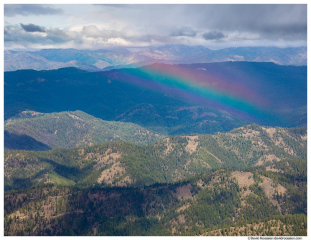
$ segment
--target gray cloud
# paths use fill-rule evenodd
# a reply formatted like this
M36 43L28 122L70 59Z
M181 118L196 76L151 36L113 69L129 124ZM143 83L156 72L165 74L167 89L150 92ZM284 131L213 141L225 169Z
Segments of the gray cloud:
M287 40L294 40L298 38L306 40L307 33L307 4L226 4L213 4L163 5L146 5L122 5L112 11L108 8L101 7L101 10L109 14L115 15L115 19L119 18L135 26L140 25L150 26L156 24L160 26L188 26L195 31L201 30L203 32L207 32L211 29L215 29L220 32L246 32L256 34L267 39L277 39L281 38ZM161 34L160 30L156 33Z
M25 31L21 28L13 27L7 27L9 28L5 28L7 34L4 35L4 42L16 43L17 44L26 46L30 44L41 44L45 45L50 44L58 44L67 42L70 38L65 39L65 38L54 35L50 33L50 30L45 32L49 33L45 36L35 35L30 32Z
M267 39L275 39L282 38L287 40L296 39L298 37L294 34L299 34L300 39L304 38L306 41L307 31L307 9L306 5L287 5L289 4L277 5L270 4L264 5L211 5L208 7L192 8L188 11L194 16L193 24L197 23L199 27L210 29L216 29L219 31L231 32L229 31L246 32L257 34L261 37Z
M196 31L195 31L190 27L183 27L179 28L175 27L172 29L172 33L171 36L187 36L192 37L196 36Z
M90 9L85 12L82 5L72 5L64 7L69 14L71 10L72 15L63 15L64 24L58 22L58 16L44 16L45 24L43 28L34 24L16 26L5 22L5 41L27 46L28 42L40 45L50 44L48 47L67 44L74 47L103 47L110 44L129 46L148 46L170 44L203 45L207 47L217 48L231 46L298 46L307 44L307 6L302 4L292 5L281 4L277 5L244 5L190 4L186 5L180 4L163 5L159 4L133 4L123 5L93 5L84 9ZM52 5L16 5L5 5L5 16L57 14L64 12ZM49 23L54 21L64 28L51 28ZM34 36L33 32L43 32L47 33L39 35ZM9 22L15 22L12 17ZM217 41L222 39L227 41Z
M225 35L222 33L218 31L213 31L205 33L201 36L206 40L216 40L220 39L225 38Z
M21 27L27 32L45 32L45 29L37 25L31 23L27 25L25 25L21 23L20 22Z
M29 16L30 15L49 15L62 14L63 12L63 10L58 8L56 9L49 6L38 4L5 4L4 7L4 16L9 17L13 17L17 15Z

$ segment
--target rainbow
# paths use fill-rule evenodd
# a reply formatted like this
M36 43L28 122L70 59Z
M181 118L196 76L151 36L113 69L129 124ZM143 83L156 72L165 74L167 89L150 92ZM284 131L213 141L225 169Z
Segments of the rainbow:
M253 116L258 116L271 115L271 113L267 110L269 105L268 100L263 98L250 88L229 79L223 79L218 76L209 74L204 68L190 69L178 65L158 64L151 65L135 69L125 72L130 75L124 78L123 81L144 88L149 89L175 97L187 102L198 103L203 106L223 109L231 112L237 112L244 115ZM244 77L242 73L238 73L237 76ZM126 80L130 78L130 82Z

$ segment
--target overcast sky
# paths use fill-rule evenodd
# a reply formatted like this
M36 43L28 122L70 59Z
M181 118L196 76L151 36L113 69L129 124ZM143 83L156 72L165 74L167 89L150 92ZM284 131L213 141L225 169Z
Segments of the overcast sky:
M56 48L97 49L119 46L133 47L156 46L171 44L202 45L212 49L218 49L228 47L251 46L263 46L294 47L307 45L307 5L197 5L93 5L15 5L4 4L4 43L5 49L18 49L22 48L29 49Z

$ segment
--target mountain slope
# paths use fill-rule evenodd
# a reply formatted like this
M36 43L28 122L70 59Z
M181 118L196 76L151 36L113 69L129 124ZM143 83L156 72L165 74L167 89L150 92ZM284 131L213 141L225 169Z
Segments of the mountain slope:
M42 56L35 54L32 52L20 51L22 52L10 51L4 51L4 59L5 63L4 70L7 71L13 71L21 69L28 69L41 70L56 69L68 67L76 67L80 69L91 71L99 71L100 69L95 66L73 60L73 59L66 62L56 61L52 61L47 59Z
M249 125L224 133L217 133L213 135L173 136L151 145L143 146L125 142L116 142L86 147L66 149L55 149L43 152L5 150L4 159L4 180L5 184L4 205L4 235L167 235L203 235L242 236L249 235L306 236L307 232L307 128L277 128ZM34 112L26 112L20 117L36 119L41 117L39 113L36 117Z
M5 121L4 129L7 133L17 135L26 135L44 144L50 148L66 148L86 146L114 141L128 141L137 144L148 144L163 139L164 136L148 130L131 123L115 122L110 122L95 118L81 111L54 113L46 114L30 111L25 111L14 117ZM13 149L25 149L22 141L19 146L17 146ZM5 136L5 145L10 139ZM32 150L42 150L41 148L37 149L35 148Z
M223 63L180 65L171 65L157 64L142 68L113 70L108 72L92 73L72 68L46 71L37 71L29 70L4 73L5 85L4 114L5 120L25 110L41 112L55 112L80 110L95 117L110 121L122 121L135 123L152 130L171 135L198 133L211 133L219 131L224 132L248 123L254 123L265 125L288 127L306 126L307 82L306 67L281 66L270 63L227 62Z
M123 235L227 235L244 236L248 235L281 236L307 236L307 201L306 160L284 160L279 162L279 166L273 166L274 171L267 170L263 167L251 168L245 171L234 171L227 169L223 169L206 173L174 184L158 184L143 188L98 188L84 189L54 186L50 184L43 186L20 191L6 191L4 197L5 201L4 229L5 235Z
M44 151L49 150L52 148L45 144L25 134L17 134L4 130L4 140L5 138L4 144L4 148L7 149L20 149L27 150Z
M254 166L263 166L269 163L286 159L306 159L306 128L289 129L261 127L257 125L250 125L232 131L228 133L218 133L213 135L185 136L173 136L151 145L140 146L125 142L116 142L88 147L68 149L55 149L45 152L18 151L6 150L4 162L5 170L5 189L12 189L26 188L45 182L51 181L49 174L54 171L62 177L75 182L79 186L91 186L95 185L108 186L146 186L156 183L162 183L173 182L197 174L224 167L239 169ZM24 175L19 175L22 168Z

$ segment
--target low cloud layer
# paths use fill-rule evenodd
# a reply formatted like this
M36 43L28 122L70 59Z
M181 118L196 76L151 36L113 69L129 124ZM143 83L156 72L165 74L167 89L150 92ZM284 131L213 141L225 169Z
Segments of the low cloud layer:
M294 46L307 45L307 5L212 5L206 4L196 5L84 5L5 5L5 48L23 47L27 48L62 47L87 48L102 48L112 46L125 46L134 47L170 44L202 45L208 47L217 48L235 46ZM33 16L42 16L35 20ZM64 26L56 27L57 23ZM13 23L19 19L19 23Z

